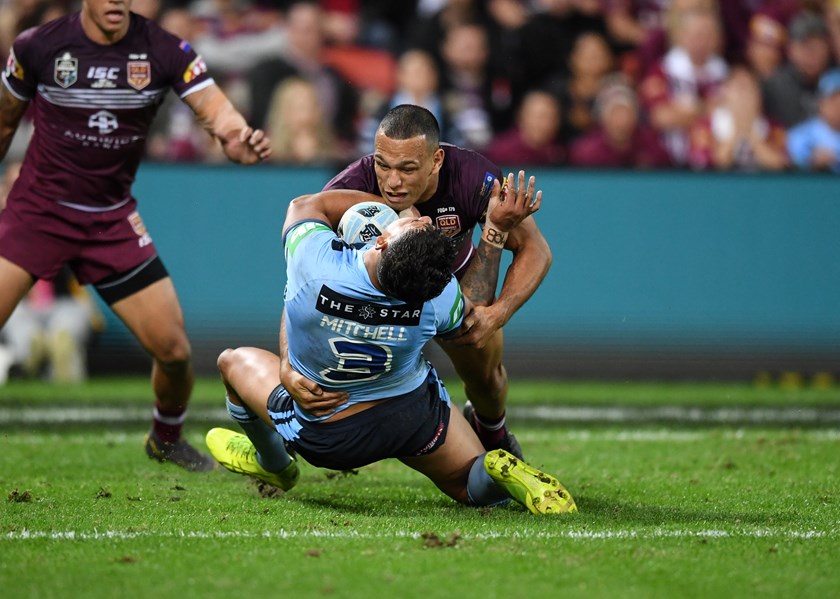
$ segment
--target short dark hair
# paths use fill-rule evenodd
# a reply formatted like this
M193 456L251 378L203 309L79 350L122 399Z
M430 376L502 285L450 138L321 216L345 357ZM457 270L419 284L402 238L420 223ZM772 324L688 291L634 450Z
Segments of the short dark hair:
M449 237L435 227L429 227L407 230L398 237L392 240L382 254L377 274L382 287L389 295L406 302L424 302L440 295L448 283L451 276L451 265L457 250Z
M425 136L428 146L435 149L440 145L440 127L434 115L424 107L410 104L403 104L390 109L381 120L379 128L387 138L399 140L409 139L419 136Z

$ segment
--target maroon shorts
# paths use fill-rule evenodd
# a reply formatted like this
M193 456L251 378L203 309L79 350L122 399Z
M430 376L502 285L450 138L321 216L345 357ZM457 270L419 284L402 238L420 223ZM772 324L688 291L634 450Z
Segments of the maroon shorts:
M105 212L88 212L56 204L42 206L37 203L13 201L0 213L0 255L24 269L35 277L48 280L54 278L65 264L69 266L81 284L95 283L112 276L127 272L157 255L157 251L136 209L136 201L132 199L124 206Z

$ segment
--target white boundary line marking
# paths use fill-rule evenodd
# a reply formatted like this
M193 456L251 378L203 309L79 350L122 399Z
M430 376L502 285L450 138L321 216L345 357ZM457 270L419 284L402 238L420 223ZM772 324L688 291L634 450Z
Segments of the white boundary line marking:
M131 540L141 538L217 539L238 538L252 539L261 538L271 539L314 538L337 539L384 539L421 538L423 533L408 531L397 531L381 533L373 533L353 531L290 531L281 529L276 531L208 531L134 532L114 530L85 532L81 531L40 531L26 530L10 532L0 535L0 541L18 541L41 540L72 541ZM805 530L770 528L725 530L719 529L689 530L673 530L653 529L630 530L626 529L598 531L584 530L573 530L554 532L503 531L484 533L463 533L460 537L467 540L486 540L515 538L544 540L559 539L573 540L656 539L708 538L737 539L776 538L809 540L840 538L840 530Z
M534 420L550 423L658 423L705 424L798 425L840 426L840 407L761 407L739 408L726 406L707 408L676 406L645 407L641 406L509 406L509 419ZM20 425L85 424L151 422L152 410L151 405L147 408L99 406L78 407L70 406L44 406L16 408L0 408L0 426ZM224 408L195 407L189 410L188 419L192 422L207 421L224 422L230 419Z

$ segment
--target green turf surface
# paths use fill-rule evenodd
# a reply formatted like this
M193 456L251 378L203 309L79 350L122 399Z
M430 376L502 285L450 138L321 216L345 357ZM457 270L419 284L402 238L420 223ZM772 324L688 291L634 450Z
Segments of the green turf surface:
M588 381L511 381L509 395L512 405L586 405L599 404L642 405L688 405L711 406L749 405L776 406L840 406L840 385L795 378L782 384L758 384L747 382L642 382L636 381L614 382ZM57 386L29 380L11 380L6 386L0 386L0 405L41 405L82 403L87 404L111 405L117 402L143 402L152 400L152 391L148 379L140 377L126 378L98 378L82 384ZM206 377L197 379L192 399L196 405L223 406L223 387L217 378ZM449 380L447 386L454 400L461 403L465 396L458 380Z
M245 477L221 471L198 475L147 460L141 450L142 431L49 433L37 431L4 431L0 459L0 486L6 499L0 508L0 586L14 597L203 597L254 591L284 597L529 597L546 595L622 597L717 596L829 597L840 587L840 573L836 566L840 546L837 449L838 431L734 430L717 429L691 430L601 428L566 430L522 427L517 431L531 461L560 476L577 500L581 513L557 517L534 517L518 505L480 510L459 506L438 492L426 479L392 460L362 469L350 477L304 466L300 485L283 497L263 498ZM200 432L191 430L190 439L200 444Z
M391 460L364 468L356 475L340 475L303 465L300 485L284 496L265 498L245 477L221 471L198 475L147 460L142 450L143 425L42 426L9 424L0 428L0 596L5 597L170 597L177 598L260 595L284 597L530 598L551 595L578 597L831 597L840 589L840 463L837 459L840 429L832 425L812 428L569 424L541 425L523 420L514 427L529 461L560 477L578 502L579 514L538 518L517 505L481 510L456 505L421 476ZM515 383L510 394L526 404L730 405L838 407L836 388L764 389L749 385L594 383ZM55 405L150 406L146 380L99 380L69 389L16 381L0 390L0 405L8 414L32 405L42 410ZM221 406L219 383L206 378L196 387L196 405ZM191 420L187 437L199 447L210 423Z

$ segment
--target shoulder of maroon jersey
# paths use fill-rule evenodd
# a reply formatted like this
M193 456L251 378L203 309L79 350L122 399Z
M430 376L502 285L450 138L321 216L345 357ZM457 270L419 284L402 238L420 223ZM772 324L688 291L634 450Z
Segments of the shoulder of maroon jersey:
M490 171L494 173L500 174L500 168L479 152L447 143L441 143L440 145L445 154L444 161L445 165L448 161L452 167L456 166L459 170L465 166L473 164L478 165L478 170Z
M36 26L25 30L18 35L15 40L15 45L24 45L34 48L41 52L47 52L54 46L64 46L67 42L67 36L55 35L55 32L67 26L68 23L78 19L78 13L73 13L58 18L42 25Z
M449 144L440 144L445 153L444 162L442 169L446 175L442 178L447 181L450 193L459 187L469 190L468 194L478 200L480 204L489 201L489 196L492 189L493 180L502 178L501 169L487 158L478 152L468 149Z
M156 22L136 13L132 13L132 35L142 37L148 40L153 48L160 44L178 45L183 42L180 38L163 28Z
M325 185L324 190L333 189L354 189L374 193L378 191L373 163L374 161L373 154L369 154L360 158L349 165L334 177Z

